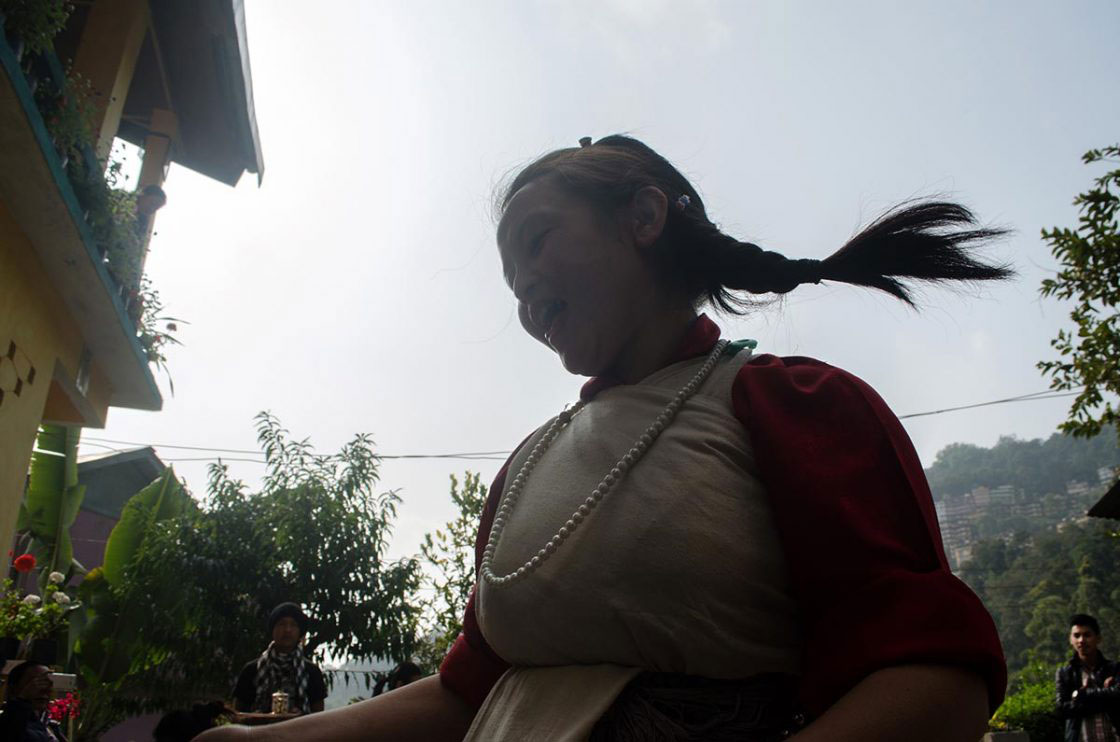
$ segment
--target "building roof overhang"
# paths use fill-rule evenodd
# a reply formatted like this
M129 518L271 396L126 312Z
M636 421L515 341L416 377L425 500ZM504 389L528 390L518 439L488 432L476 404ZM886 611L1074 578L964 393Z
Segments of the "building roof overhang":
M117 136L141 147L149 133L144 123L154 108L170 109L178 118L178 131L171 158L174 162L228 185L235 185L245 170L257 175L259 184L264 169L254 105L243 0L198 0L188 3L165 0L150 1L151 27L141 49Z
M1111 486L1111 487L1101 499L1090 508L1088 515L1093 517L1108 518L1120 520L1120 479Z

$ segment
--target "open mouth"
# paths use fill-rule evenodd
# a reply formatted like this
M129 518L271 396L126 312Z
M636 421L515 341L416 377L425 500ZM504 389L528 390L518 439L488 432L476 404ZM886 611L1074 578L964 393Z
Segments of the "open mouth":
M566 302L559 299L547 301L534 304L530 309L530 317L536 327L548 338L557 317L563 312L566 307Z

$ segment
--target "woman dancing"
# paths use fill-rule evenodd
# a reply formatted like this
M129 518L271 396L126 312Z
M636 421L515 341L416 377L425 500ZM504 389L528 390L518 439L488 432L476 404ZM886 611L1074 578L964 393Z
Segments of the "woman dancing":
M994 625L978 599L948 569L924 472L903 428L876 393L857 377L814 359L754 354L752 342L726 342L701 307L742 313L757 295L785 294L802 284L826 281L876 288L910 303L909 282L1000 280L1011 272L976 260L971 249L1001 233L976 227L969 211L952 203L912 202L888 212L824 261L793 259L726 235L710 220L696 190L667 160L636 139L617 135L548 153L519 172L501 198L497 244L524 330L554 350L567 371L589 377L577 402L540 427L517 450L494 481L477 542L478 583L466 609L463 632L436 675L355 706L265 728L222 730L202 739L305 740L727 740L768 741L976 740L1005 692L1005 667Z

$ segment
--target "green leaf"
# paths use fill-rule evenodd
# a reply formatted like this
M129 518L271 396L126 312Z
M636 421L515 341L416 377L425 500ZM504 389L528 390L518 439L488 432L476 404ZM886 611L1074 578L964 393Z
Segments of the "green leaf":
M140 612L128 612L123 614L106 615L95 613L89 617L82 634L75 644L75 651L82 667L83 673L92 684L111 683L126 675L131 665L130 642L117 640L120 636L130 637L135 636L142 626L138 616Z
M29 530L30 526L30 514L27 508L26 502L21 502L19 507L16 528L17 533L23 533Z
M29 529L33 536L44 540L53 539L60 514L62 495L66 488L65 445L67 436L63 426L43 425L38 437L31 461L26 503L29 516Z
M37 555L40 566L40 583L45 586L47 577L51 571L68 572L74 555L68 532L77 515L86 487L77 483L77 450L81 428L47 424L41 428L33 454L26 500L21 510L20 523L32 536L32 549Z
M66 494L61 503L60 512L59 526L67 528L71 527L75 521L86 491L86 485L77 484L67 489Z
M189 497L174 474L173 469L169 467L154 481L131 498L124 507L120 519L109 535L102 567L105 579L112 585L123 584L123 573L139 552L147 532L156 522L174 517L183 512Z

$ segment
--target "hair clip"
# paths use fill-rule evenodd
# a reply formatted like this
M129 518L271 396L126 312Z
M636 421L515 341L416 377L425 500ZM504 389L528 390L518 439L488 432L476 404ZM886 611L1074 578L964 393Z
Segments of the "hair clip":
M588 147L592 145L592 138L587 136L580 138L579 143L581 148Z
M676 201L676 206L679 210L683 211L691 202L690 197L686 194L682 194Z

